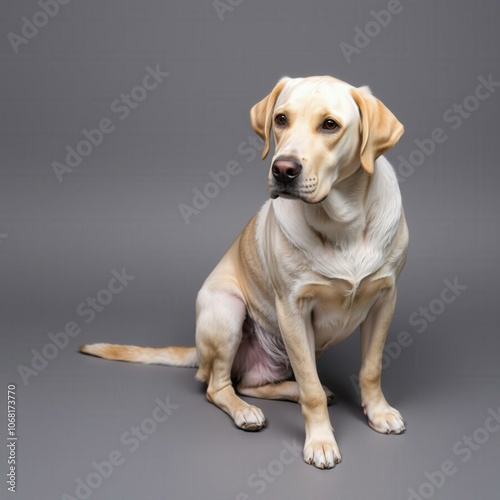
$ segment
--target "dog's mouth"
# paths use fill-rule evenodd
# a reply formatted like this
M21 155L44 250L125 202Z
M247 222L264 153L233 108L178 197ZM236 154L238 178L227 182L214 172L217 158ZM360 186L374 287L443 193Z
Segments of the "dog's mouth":
M300 194L294 190L290 190L281 188L282 189L275 188L271 188L270 193L270 198L275 199L279 197L285 198L288 199L300 199Z
M275 199L279 197L287 199L298 200L302 201L308 204L316 204L320 203L324 201L328 195L325 195L318 200L316 190L313 192L304 192L296 188L291 188L275 186L271 186L270 189L270 198Z

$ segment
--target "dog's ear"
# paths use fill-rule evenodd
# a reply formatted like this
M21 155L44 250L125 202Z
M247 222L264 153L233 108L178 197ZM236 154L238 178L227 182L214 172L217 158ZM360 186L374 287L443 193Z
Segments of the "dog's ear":
M384 104L378 99L373 96L369 88L367 86L358 88L352 88L351 93L355 101L359 108L361 118L360 125L361 142L360 157L360 161L363 168L370 174L374 172L374 163L377 158L396 144L404 131L404 127Z
M273 110L279 95L290 78L288 77L282 77L279 81L269 95L253 106L250 112L250 119L253 130L264 140L264 149L262 153L262 160L266 157L270 148L270 137L272 125L272 118Z

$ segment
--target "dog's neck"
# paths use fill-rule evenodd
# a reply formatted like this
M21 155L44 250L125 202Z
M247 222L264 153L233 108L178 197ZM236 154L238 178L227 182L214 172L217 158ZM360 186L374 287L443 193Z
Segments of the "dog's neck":
M366 203L368 191L371 184L371 177L362 168L358 168L354 173L339 182L335 183L326 199L320 203L312 205L304 205L303 212L308 225L322 238L338 246L351 243L362 235L366 224Z

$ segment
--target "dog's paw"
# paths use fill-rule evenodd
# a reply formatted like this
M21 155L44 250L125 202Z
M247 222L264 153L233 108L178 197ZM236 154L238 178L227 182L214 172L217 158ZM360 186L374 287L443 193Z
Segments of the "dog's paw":
M326 395L327 399L327 405L332 404L336 396L328 387L324 386L323 385L323 389Z
M237 426L241 429L247 431L257 431L265 426L265 418L263 412L256 406L249 405L244 408L237 411L234 417L234 421Z
M331 469L341 462L341 455L337 444L332 435L332 440L325 440L321 441L313 440L305 444L303 456L305 462L320 469Z
M382 408L372 410L368 409L364 409L365 414L367 417L369 426L374 430L380 433L387 434L402 434L405 430L405 423L399 411L387 405Z

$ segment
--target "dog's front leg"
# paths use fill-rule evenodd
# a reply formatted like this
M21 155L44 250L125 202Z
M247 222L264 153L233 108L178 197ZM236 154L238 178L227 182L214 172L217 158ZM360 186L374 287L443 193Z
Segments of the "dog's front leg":
M396 300L396 291L395 287L385 290L370 310L365 320L361 325L361 341L362 361L359 380L361 395L361 402L369 424L377 432L389 434L401 434L405 429L404 421L399 411L389 405L386 400L382 391L381 384L382 359L385 342L394 311Z
M341 455L334 436L327 409L327 398L318 376L315 358L314 332L311 322L311 312L307 306L298 310L289 306L286 300L277 299L277 309L279 324L286 348L298 386L302 411L305 421L305 441L303 457L305 462L311 464L320 469L332 468L341 461Z

